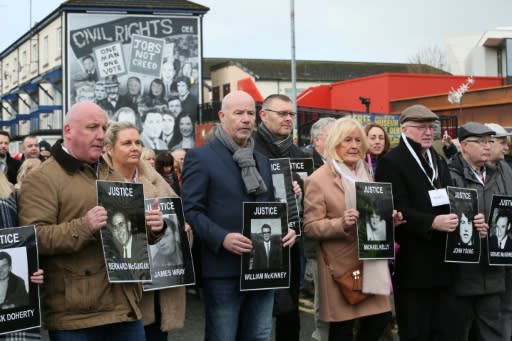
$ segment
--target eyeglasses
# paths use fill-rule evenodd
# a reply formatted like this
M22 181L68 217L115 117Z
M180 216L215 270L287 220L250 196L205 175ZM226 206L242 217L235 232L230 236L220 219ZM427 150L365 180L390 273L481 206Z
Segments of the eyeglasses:
M488 144L493 144L495 141L492 139L467 139L463 141L471 142L476 143L477 143L482 146L484 146Z
M297 115L296 114L295 112L287 111L278 111L270 109L266 108L268 109L264 109L262 110L273 112L277 114L281 118L287 118L285 117L290 116L292 118L293 118Z
M407 127L412 127L418 129L420 132L424 132L428 130L434 131L436 127L435 125L407 125Z

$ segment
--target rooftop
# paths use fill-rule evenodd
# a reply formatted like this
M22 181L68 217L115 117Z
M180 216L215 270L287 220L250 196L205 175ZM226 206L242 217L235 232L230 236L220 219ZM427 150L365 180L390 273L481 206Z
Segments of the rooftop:
M447 74L447 72L427 65L419 64L394 63L356 62L328 61L296 60L296 67L297 79L301 81L313 81L332 82L363 77L386 72L393 73L418 73ZM230 65L235 65L245 70L258 80L274 80L287 81L291 80L291 60L263 59L220 58L219 58L203 58L203 73L214 71Z

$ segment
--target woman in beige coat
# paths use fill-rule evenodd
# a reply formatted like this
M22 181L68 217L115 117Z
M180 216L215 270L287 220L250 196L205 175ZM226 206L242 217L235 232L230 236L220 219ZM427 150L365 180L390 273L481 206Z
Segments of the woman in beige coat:
M142 147L138 130L134 125L128 122L114 122L109 125L105 138L106 159L114 169L124 176L126 181L144 184L145 198L177 196L164 179L150 166L140 159ZM167 340L167 332L174 329L183 327L185 315L185 287L180 287L150 292L143 292L141 307L147 340Z
M307 179L305 184L304 213L304 230L306 236L320 241L317 253L320 301L320 319L329 322L329 341L352 340L353 326L356 319L362 320L356 340L378 340L391 318L389 297L390 287L389 273L387 269L380 272L382 279L379 283L381 295L375 295L360 303L353 305L346 302L333 278L342 275L358 263L357 242L357 220L359 213L356 209L356 202L354 181L372 181L363 159L367 149L366 135L361 125L353 118L342 118L335 122L329 132L326 142L326 149L327 162ZM381 261L384 268L387 262ZM324 255L329 263L327 267ZM395 217L402 215L394 213ZM323 248L324 253L319 249Z

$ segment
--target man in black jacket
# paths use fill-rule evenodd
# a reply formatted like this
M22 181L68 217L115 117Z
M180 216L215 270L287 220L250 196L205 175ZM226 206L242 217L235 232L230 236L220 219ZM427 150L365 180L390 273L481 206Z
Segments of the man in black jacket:
M10 135L4 131L0 131L0 170L4 172L9 182L16 185L16 181L18 170L21 164L21 162L12 158L9 153Z
M449 265L444 260L446 232L454 231L458 224L458 216L450 213L445 187L452 184L446 161L434 151L432 147L435 124L438 116L422 105L414 105L404 110L400 119L402 135L399 146L386 153L379 162L376 173L375 181L392 183L394 204L396 210L403 212L406 223L396 228L396 242L401 245L396 257L396 266L393 281L400 340L454 340L450 326L454 297L450 294L451 276Z
M292 137L293 122L296 114L293 110L292 101L287 96L279 94L269 95L264 101L260 113L261 122L254 136L256 150L269 158L294 158L305 157L305 153L293 144ZM274 315L276 315L276 340L299 340L300 324L300 318L298 306L300 279L300 269L301 253L303 253L303 242L300 238L290 250L291 273L290 278L290 288L276 291L276 304L274 308ZM297 185L295 185L295 193L297 194Z
M488 260L487 239L481 239L481 254L479 263L460 263L454 264L454 276L453 291L456 296L457 313L452 321L453 327L457 332L458 339L468 339L469 332L473 324L472 336L479 340L497 340L502 339L503 327L501 320L501 297L505 292L505 275L504 268L500 266L490 266ZM488 227L484 218L489 216L489 211L492 200L494 194L507 194L506 187L506 179L501 176L495 167L488 163L491 155L491 147L495 142L493 136L495 132L484 125L476 122L468 122L458 128L458 136L460 143L461 151L452 157L449 163L450 173L454 186L475 189L478 194L478 213L473 219L473 225L480 233L480 238L486 238Z

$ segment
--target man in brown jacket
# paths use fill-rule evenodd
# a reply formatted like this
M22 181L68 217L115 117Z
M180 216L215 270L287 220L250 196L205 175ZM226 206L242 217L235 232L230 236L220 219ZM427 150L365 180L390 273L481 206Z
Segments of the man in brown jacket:
M44 325L49 331L51 340L63 340L80 336L86 339L145 340L141 312L138 306L141 296L141 287L137 284L108 283L99 230L107 224L107 210L96 203L96 180L123 181L122 177L108 166L101 157L107 123L106 113L94 103L79 103L71 107L65 118L63 132L64 140L55 144L52 150L52 157L26 178L21 189L19 199L19 220L22 225L36 224L41 267L45 269L45 284L42 288ZM154 232L162 230L161 213L158 220L152 210L151 217L146 214L146 222Z

